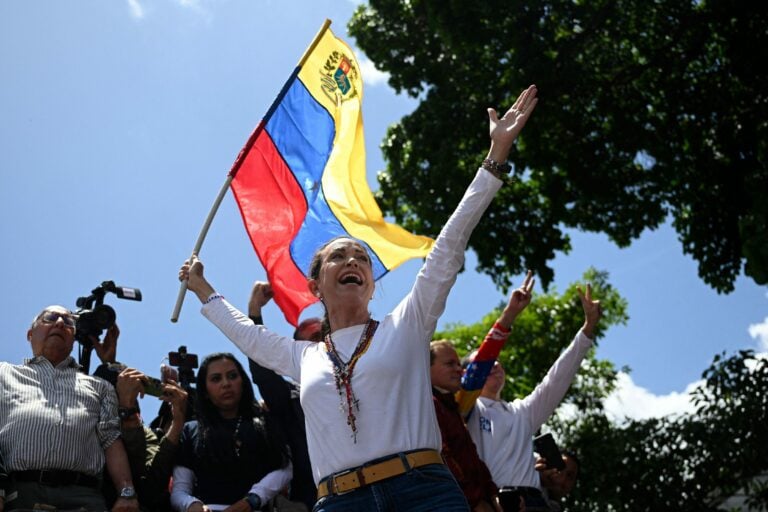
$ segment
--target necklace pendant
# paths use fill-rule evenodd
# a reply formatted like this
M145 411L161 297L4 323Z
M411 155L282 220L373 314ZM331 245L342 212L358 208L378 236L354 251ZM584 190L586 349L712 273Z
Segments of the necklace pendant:
M332 366L334 380L340 397L340 412L347 415L347 423L351 430L352 440L356 444L357 438L356 418L354 412L359 410L359 402L352 389L352 377L357 362L367 350L379 323L373 319L369 319L354 350L350 359L346 364L337 352L330 333L326 334L324 341L325 347Z

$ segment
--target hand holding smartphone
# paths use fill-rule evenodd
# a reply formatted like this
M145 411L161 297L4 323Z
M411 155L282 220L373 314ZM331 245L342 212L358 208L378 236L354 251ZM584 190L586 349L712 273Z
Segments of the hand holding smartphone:
M564 470L566 466L561 453L553 437L550 433L547 433L534 438L534 450L542 456L546 461L548 467L560 470Z
M146 380L144 383L144 393L152 396L159 397L163 395L163 383L159 379L149 376L145 376Z

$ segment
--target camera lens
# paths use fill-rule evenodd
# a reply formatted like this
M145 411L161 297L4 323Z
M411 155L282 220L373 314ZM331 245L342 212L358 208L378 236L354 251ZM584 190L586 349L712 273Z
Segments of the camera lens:
M116 322L116 314L114 310L110 305L102 304L95 307L92 312L95 326L100 330L108 329L110 327Z

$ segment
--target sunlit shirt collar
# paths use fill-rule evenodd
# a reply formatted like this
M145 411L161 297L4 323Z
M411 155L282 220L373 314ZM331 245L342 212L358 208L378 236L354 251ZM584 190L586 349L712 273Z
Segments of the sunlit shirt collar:
M58 369L71 368L80 369L80 365L76 362L72 356L69 356L60 363L54 367ZM48 362L48 364L52 364L44 356L40 355L32 358L27 358L23 361L25 365L44 364L44 362Z

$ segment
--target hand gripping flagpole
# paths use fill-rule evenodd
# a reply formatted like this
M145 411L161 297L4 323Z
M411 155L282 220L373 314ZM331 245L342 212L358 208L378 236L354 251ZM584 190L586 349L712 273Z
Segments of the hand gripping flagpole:
M221 203L234 178L242 164L244 159L269 120L280 102L285 95L291 83L296 77L311 53L315 48L324 34L331 24L330 20L326 19L310 45L304 53L297 66L287 81L262 120L254 130L235 161L210 210L192 251L192 256L198 255L209 229ZM171 318L171 322L177 323L187 289L187 279L181 282L177 300Z

